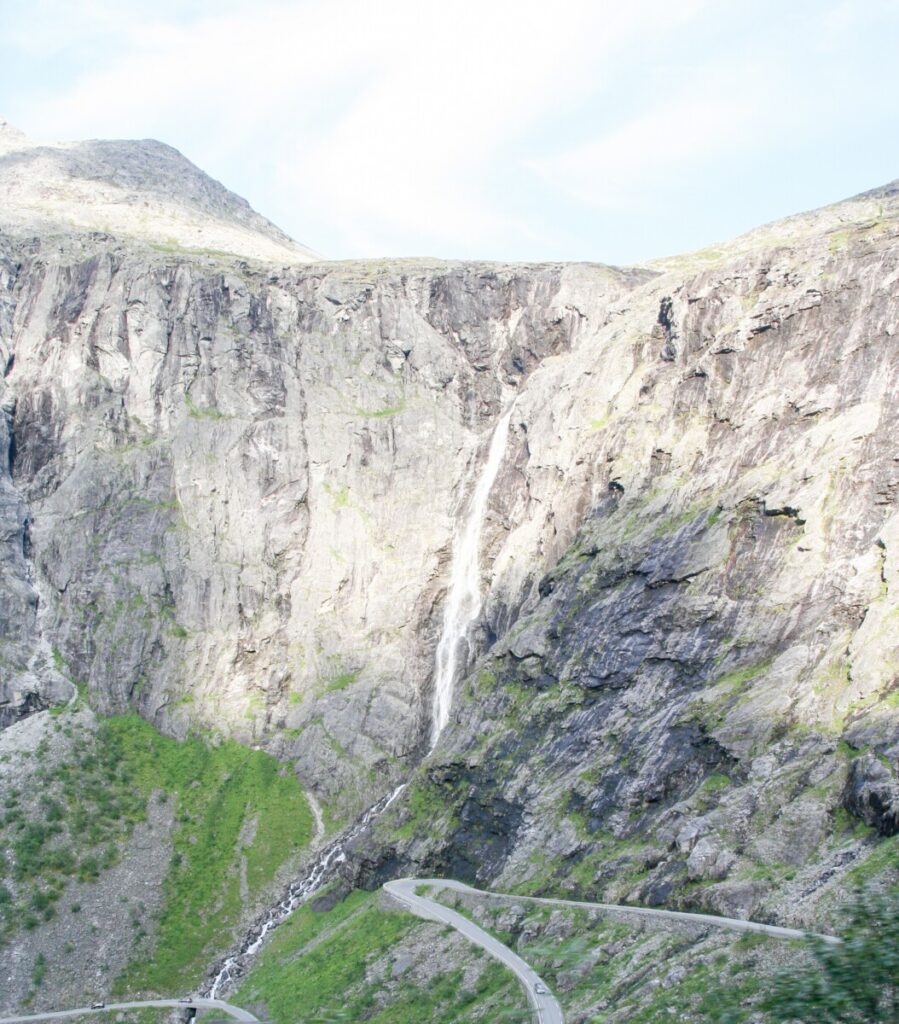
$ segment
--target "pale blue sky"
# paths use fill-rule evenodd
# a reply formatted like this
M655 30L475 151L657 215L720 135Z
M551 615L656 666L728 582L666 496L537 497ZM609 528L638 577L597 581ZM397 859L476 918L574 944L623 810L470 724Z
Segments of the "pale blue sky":
M618 0L455 0L453 4L414 0L261 0L154 0L0 0L0 113L38 141L78 138L159 138L175 146L303 243L335 258L391 255L631 262L712 244L768 220L846 197L899 176L899 0Z

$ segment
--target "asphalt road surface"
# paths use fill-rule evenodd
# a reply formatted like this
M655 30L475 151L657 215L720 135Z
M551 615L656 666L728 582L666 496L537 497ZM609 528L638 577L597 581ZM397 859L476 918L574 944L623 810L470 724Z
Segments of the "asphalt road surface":
M417 895L415 890L418 886L431 884L444 886L448 884L441 880L413 879L402 879L386 883L382 888L418 917L448 924L514 972L524 988L529 1003L534 1011L536 1020L542 1024L564 1024L560 1005L534 970L513 951L465 917L449 908L424 896ZM469 887L453 882L451 887L465 891ZM537 985L547 989L545 995L534 990Z
M716 927L743 933L752 932L784 939L803 939L811 935L831 944L840 944L841 940L837 937L739 919L734 919L715 915L663 910L622 905L580 902L569 900L522 896L480 890L454 880L426 879L411 879L413 886L421 884L439 886L461 892L511 901L526 902L552 906L566 906L576 908L601 910L619 915L672 920L700 926Z
M190 1007L206 1009L211 1008L221 1010L244 1022L258 1022L257 1018L246 1010L223 1001L198 997L186 1003L176 1000L158 1000L112 1003L108 1003L102 1008L83 1007L76 1009L2 1018L0 1018L0 1024L24 1024L32 1022L73 1017L84 1015L140 1008L153 1007L166 1008L173 1007L186 1010Z
M804 939L809 933L800 930L713 915L546 898L521 896L480 890L454 880L406 878L386 883L384 889L420 917L449 924L515 973L525 989L529 1001L540 1024L563 1024L562 1008L533 969L511 950L462 915L425 896L417 895L415 890L421 886L431 886L455 890L459 892L504 900L605 911L621 915L681 922L702 927L716 927L743 933L753 932L783 939ZM839 944L841 940L830 935L816 935L830 944ZM538 994L534 988L537 982L547 988L547 994Z

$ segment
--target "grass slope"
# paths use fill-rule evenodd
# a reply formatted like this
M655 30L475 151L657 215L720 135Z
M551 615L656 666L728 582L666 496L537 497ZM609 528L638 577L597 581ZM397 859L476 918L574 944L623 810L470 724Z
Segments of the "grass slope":
M64 758L48 756L48 738L29 757L35 765L25 788L6 787L0 810L0 947L21 928L32 930L56 916L56 905L69 881L96 882L119 860L134 826L146 819L150 799L171 803L175 818L174 849L164 888L164 909L148 933L135 921L135 962L116 983L116 993L170 994L195 985L215 955L229 944L245 910L266 895L279 869L308 845L314 829L311 809L297 780L271 756L228 741L213 746L196 737L181 743L161 735L135 714L96 721L64 712L54 717L53 730L67 745Z
M365 1021L369 1024L458 1024L469 1021L528 1021L523 995L514 977L451 931L419 921L403 911L381 908L379 894L354 891L329 911L317 911L308 905L301 908L277 931L233 999L236 1004L254 1008L274 1024L294 1024L318 1021Z
M173 860L166 884L166 908L160 920L152 959L134 965L117 984L118 991L171 992L192 984L218 950L226 946L240 918L244 900L252 901L272 882L279 867L308 844L313 832L312 813L298 782L270 756L229 741L213 748L197 738L178 743L160 735L135 715L109 720L105 732L120 749L138 787L146 795L158 789L177 802ZM245 890L241 892L242 872Z

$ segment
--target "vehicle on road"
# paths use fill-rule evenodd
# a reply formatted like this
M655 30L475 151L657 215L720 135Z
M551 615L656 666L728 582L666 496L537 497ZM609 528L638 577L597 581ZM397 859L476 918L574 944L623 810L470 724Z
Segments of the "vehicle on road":
M91 1009L101 1009L105 1008L105 1002L101 1001L91 1003Z
M549 991L547 987L540 981L534 982L534 990L536 994L544 995L548 995Z
M178 1002L182 1004L191 1004L194 1000L190 997L183 997L179 998Z

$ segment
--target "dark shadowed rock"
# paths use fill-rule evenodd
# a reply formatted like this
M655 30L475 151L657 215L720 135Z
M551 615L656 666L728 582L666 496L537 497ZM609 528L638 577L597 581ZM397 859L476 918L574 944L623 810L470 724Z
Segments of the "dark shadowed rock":
M899 833L899 780L895 770L883 762L875 754L865 753L854 759L850 768L843 799L847 810L886 837Z

